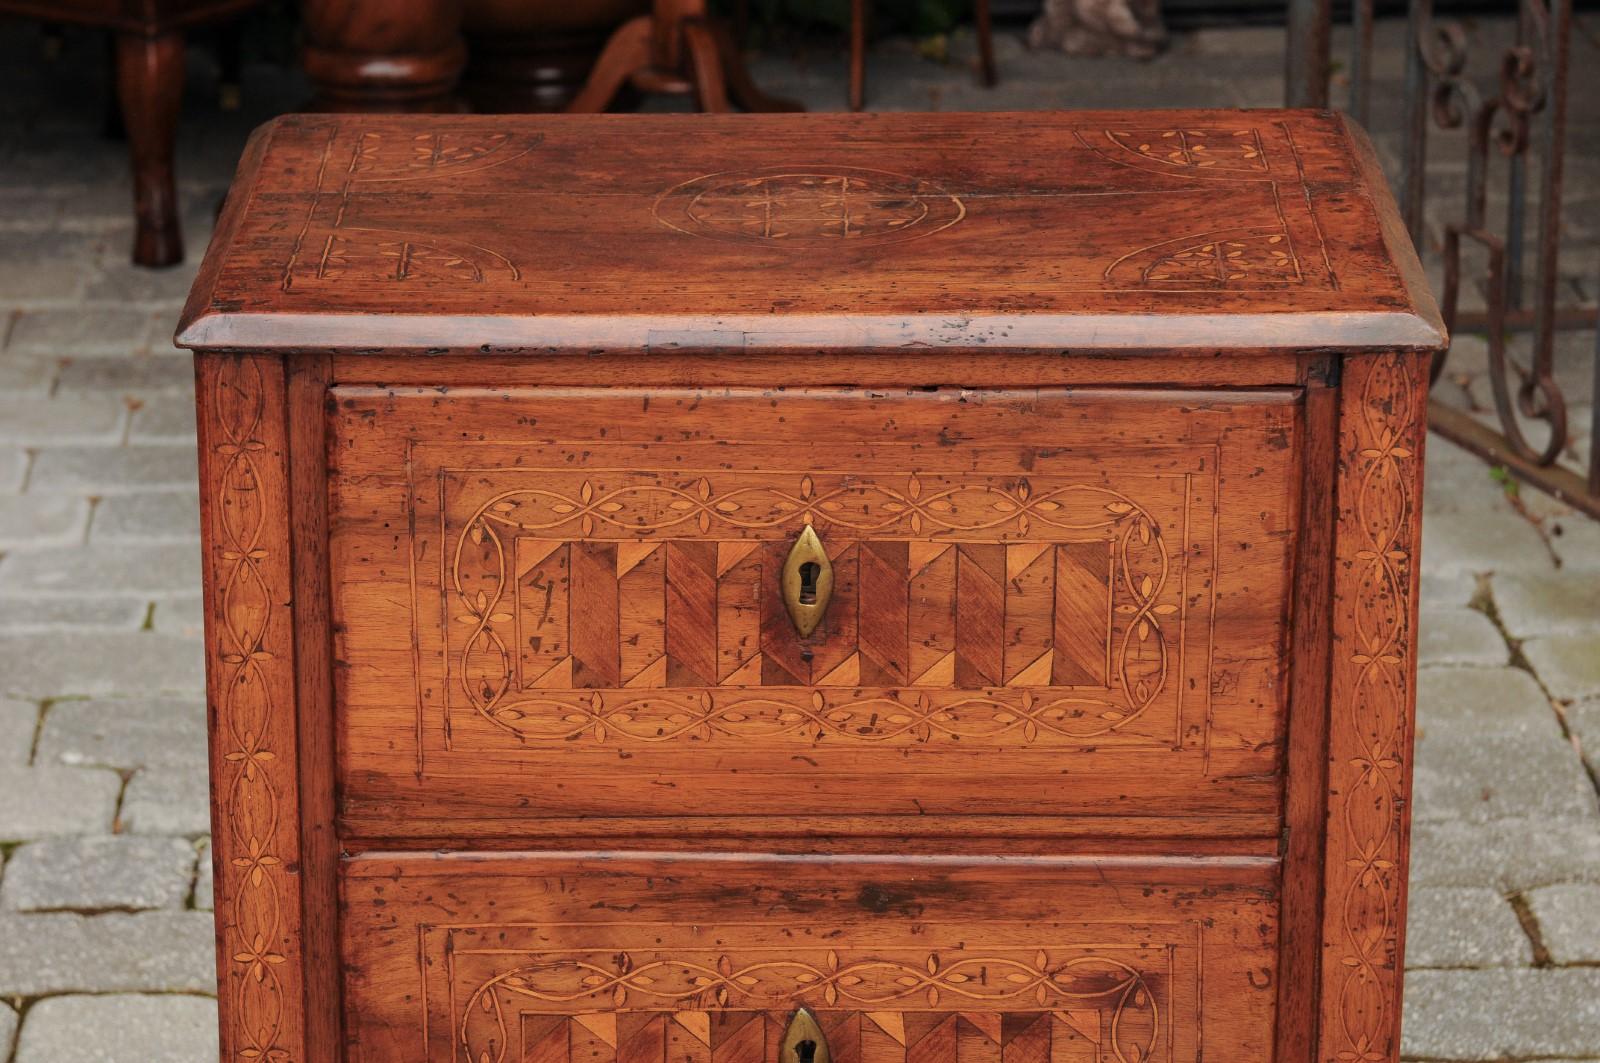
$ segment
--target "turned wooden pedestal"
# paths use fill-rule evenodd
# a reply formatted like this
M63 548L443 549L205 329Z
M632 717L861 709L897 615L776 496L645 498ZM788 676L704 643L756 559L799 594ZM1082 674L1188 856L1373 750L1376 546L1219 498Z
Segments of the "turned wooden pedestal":
M305 0L301 12L305 38L302 56L304 67L315 88L315 107L330 111L385 112L448 112L460 109L455 91L466 61L466 49L461 32L463 9L462 0Z
M566 109L573 113L600 113L607 109L626 86L643 92L692 96L698 110L712 113L727 112L735 105L752 112L793 112L805 110L798 102L767 95L754 85L729 27L709 15L706 0L653 0L651 13L630 19L611 34L584 86Z
M1404 932L1425 391L1442 327L1365 136L1325 112L1201 112L793 117L283 118L253 139L177 337L197 353L223 1058L601 1063L1052 1063L1397 1060Z

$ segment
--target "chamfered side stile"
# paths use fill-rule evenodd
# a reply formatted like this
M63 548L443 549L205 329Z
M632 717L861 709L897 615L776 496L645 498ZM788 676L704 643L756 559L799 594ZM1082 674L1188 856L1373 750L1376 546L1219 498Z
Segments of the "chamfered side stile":
M1348 357L1342 371L1336 496L1327 811L1318 1058L1326 1063L1384 1063L1398 1059L1416 679L1415 645L1423 447L1426 431L1427 359L1417 354L1389 353Z
M196 380L202 490L202 529L208 706L213 804L213 855L217 885L218 986L222 1060L304 1061L302 915L294 653L284 369L279 357L206 353L196 359Z

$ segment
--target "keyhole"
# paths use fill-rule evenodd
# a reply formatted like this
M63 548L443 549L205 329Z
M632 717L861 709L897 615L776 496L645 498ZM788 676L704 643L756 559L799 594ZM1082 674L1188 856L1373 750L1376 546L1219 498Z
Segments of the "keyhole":
M813 1015L804 1007L797 1009L785 1033L779 1057L781 1063L830 1063L830 1052L824 1034Z
M833 592L834 578L832 567L822 543L810 525L801 530L785 560L779 579L782 601L796 630L802 639L809 637L819 624ZM825 1043L819 1046L817 1063L827 1063L828 1049Z
M821 565L814 561L808 561L801 564L799 570L800 578L799 603L806 605L815 605L817 598L817 583L821 570ZM809 1057L802 1059L801 1063L809 1063Z

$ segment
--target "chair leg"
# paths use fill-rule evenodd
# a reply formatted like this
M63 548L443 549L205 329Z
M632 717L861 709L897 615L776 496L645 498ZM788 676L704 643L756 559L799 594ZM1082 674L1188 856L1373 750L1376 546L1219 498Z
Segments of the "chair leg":
M801 112L805 110L803 105L795 101L766 94L759 89L750 75L735 38L726 27L712 20L706 24L716 42L720 58L723 75L730 95L737 105L750 112Z
M997 84L997 77L993 46L990 0L975 0L975 26L980 59L980 68L982 83L989 88Z
M568 113L601 113L611 104L617 93L633 74L649 65L651 59L652 19L645 15L631 19L618 28L607 42L584 87L566 108Z
M866 48L866 0L851 0L850 49L849 93L849 109L858 113L863 109L864 103Z
M725 113L731 111L720 53L712 33L701 19L686 19L680 24L698 111L709 113Z
M173 265L183 260L183 252L174 175L174 146L183 77L184 49L182 35L172 32L149 35L137 32L120 33L117 43L118 92L130 149L134 187L136 231L133 260L138 265L156 267Z

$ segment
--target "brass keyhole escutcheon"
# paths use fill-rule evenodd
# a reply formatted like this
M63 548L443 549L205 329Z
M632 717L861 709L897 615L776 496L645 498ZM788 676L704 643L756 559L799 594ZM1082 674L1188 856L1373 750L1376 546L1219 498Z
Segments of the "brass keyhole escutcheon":
M781 573L781 592L786 609L799 634L805 638L814 631L822 619L833 591L833 570L824 546L812 527L808 524L803 528L790 551Z
M795 1013L787 1029L781 1046L779 1063L829 1063L830 1055L825 1036L815 1017L808 1009L801 1007Z

